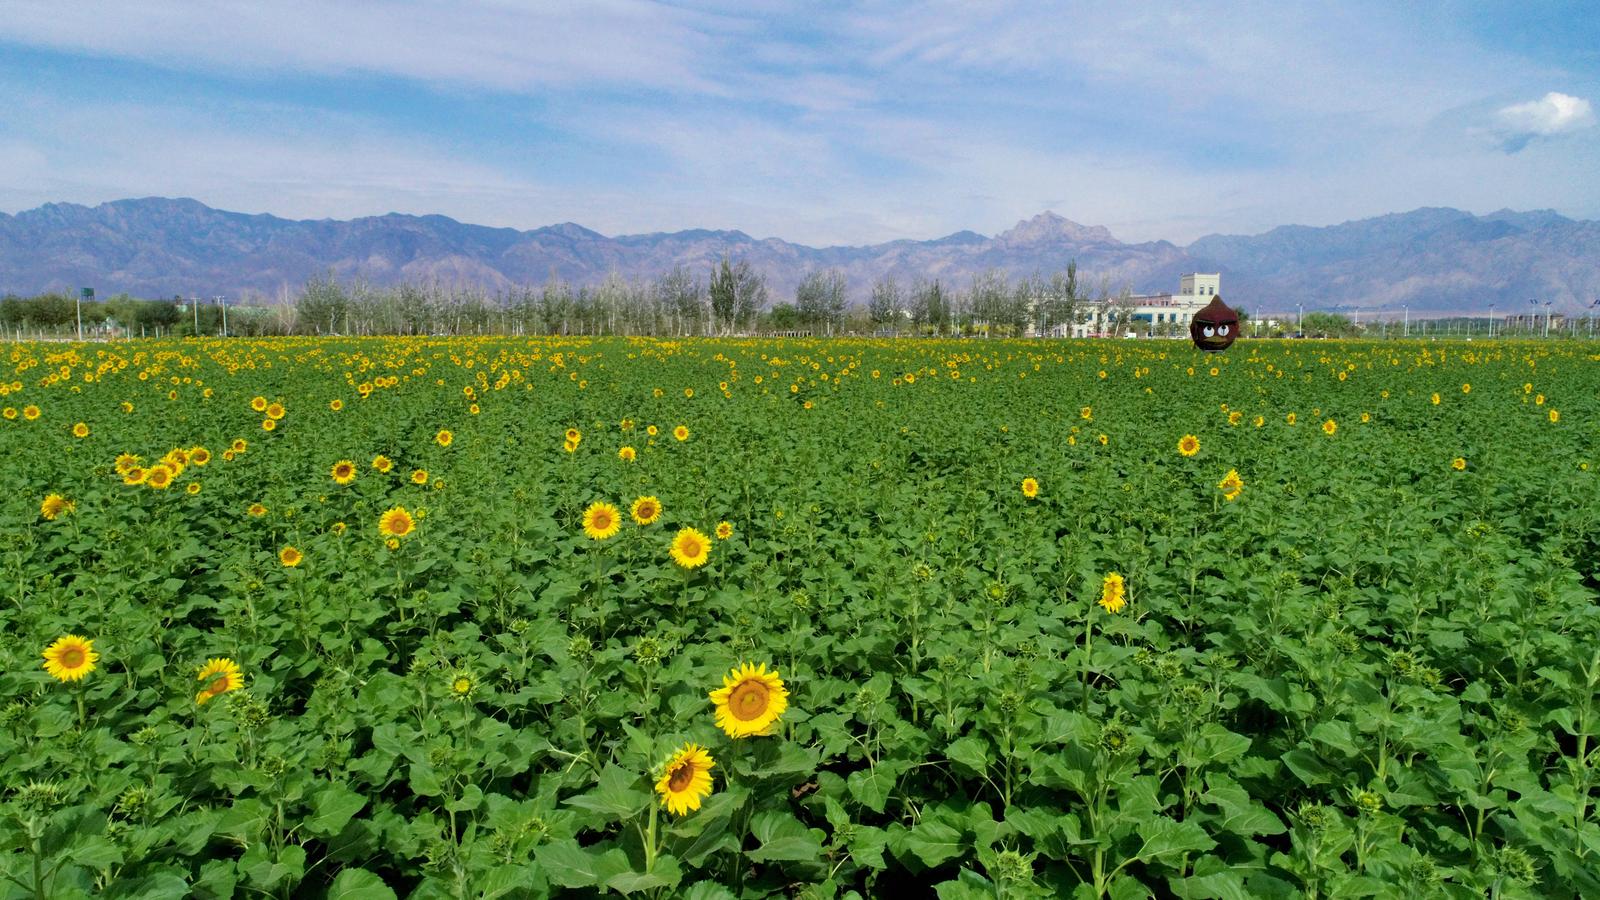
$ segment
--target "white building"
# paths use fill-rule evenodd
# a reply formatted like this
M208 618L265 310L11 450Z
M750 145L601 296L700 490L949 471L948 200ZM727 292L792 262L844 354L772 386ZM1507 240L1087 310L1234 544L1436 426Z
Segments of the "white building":
M1070 327L1071 337L1124 336L1187 336L1188 325L1194 314L1208 304L1220 291L1220 273L1191 273L1181 275L1179 292L1130 296L1124 303L1115 298L1105 301L1084 301L1079 304L1075 323L1070 326L1063 324L1051 328L1051 336L1066 336Z

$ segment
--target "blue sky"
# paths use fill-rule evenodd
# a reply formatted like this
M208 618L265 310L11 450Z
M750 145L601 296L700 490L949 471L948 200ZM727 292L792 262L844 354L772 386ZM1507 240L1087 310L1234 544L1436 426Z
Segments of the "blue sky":
M344 218L398 211L524 228L571 220L608 234L725 227L817 245L931 238L966 228L991 234L1046 209L1128 239L1187 242L1205 233L1254 233L1282 224L1327 224L1428 205L1474 210L1552 208L1571 217L1600 218L1600 18L1589 3L1138 3L1123 11L1092 3L637 3L274 2L77 2L6 0L0 23L0 211L13 212L56 200L90 203L135 196L189 196L221 208L302 218Z

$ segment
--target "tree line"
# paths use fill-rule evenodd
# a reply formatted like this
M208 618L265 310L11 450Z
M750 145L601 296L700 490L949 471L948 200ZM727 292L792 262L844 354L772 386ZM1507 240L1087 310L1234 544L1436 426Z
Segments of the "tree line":
M1086 302L1116 302L1105 278L1093 292L1084 286L1075 263L1047 276L1036 274L1013 281L1003 270L989 269L960 284L940 278L881 276L873 281L866 304L852 304L847 276L836 268L806 272L790 298L775 300L766 278L744 260L723 259L704 276L681 264L651 279L628 279L614 272L597 284L576 285L554 275L543 284L496 291L431 282L378 286L360 279L342 280L331 273L310 279L286 306L228 304L225 325L229 335L457 335L492 334L625 335L676 337L761 333L1021 336L1079 322ZM223 334L224 306L212 301L148 300L123 295L81 303L86 335ZM8 332L73 333L77 323L77 297L51 292L32 298L0 298L0 323Z

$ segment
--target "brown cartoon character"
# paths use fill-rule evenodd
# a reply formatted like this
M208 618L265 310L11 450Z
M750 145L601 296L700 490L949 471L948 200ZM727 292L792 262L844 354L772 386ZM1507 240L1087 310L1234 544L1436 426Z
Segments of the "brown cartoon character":
M1213 296L1209 304L1196 313L1190 323L1191 337L1196 347L1206 352L1217 352L1227 349L1236 339L1239 329L1239 320L1235 311L1223 303L1221 296Z

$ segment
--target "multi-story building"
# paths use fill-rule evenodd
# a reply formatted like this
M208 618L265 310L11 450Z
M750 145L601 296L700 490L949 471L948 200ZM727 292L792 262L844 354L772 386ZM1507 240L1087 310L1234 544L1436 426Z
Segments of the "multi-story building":
M1075 323L1056 326L1050 329L1053 336L1091 337L1100 336L1185 336L1192 316L1210 302L1220 291L1220 273L1191 273L1181 275L1179 292L1130 296L1125 299L1112 298L1104 301L1085 301L1079 304Z

